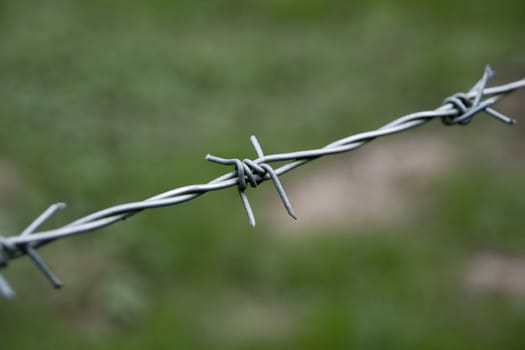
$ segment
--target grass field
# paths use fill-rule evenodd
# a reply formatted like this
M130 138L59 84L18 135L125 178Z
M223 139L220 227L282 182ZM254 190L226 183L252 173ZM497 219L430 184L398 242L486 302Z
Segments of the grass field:
M255 229L250 228L235 189L208 194L184 205L145 212L127 221L92 234L61 240L40 251L66 285L62 291L52 290L28 259L17 259L2 271L18 293L14 302L0 301L0 349L522 349L525 342L525 239L522 216L525 209L525 94L520 91L500 104L498 109L519 120L512 129L481 114L467 127L445 127L437 121L422 128L375 141L354 153L321 159L281 178L300 219L290 223L270 183L248 192L258 221ZM357 132L373 129L405 113L437 107L446 96L469 89L489 62L497 72L494 84L523 78L525 47L519 42L524 32L525 2L516 0L484 5L474 1L389 2L300 0L206 1L37 1L0 2L0 235L17 234L50 203L64 200L69 206L45 224L54 228L97 209L144 198L181 185L206 182L229 169L203 160L207 153L228 157L254 157L248 137L255 133L268 153L314 148Z

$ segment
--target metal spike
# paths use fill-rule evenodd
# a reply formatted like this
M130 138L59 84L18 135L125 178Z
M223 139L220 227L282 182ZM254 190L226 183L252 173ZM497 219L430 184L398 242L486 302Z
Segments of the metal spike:
M274 170L269 164L265 163L261 163L260 166L262 168L268 173L283 203L289 215L297 221L297 217L294 210L282 185L277 175ZM250 140L256 152L258 158L264 158L264 153L255 135L250 136Z
M54 288L61 288L63 285L62 281L55 275L37 252L31 245L31 242L21 246L21 248L31 259L49 281ZM65 203L55 203L50 206L35 219L20 235L21 237L28 236L32 233L43 223L48 219L57 211L66 207Z
M7 299L11 299L14 298L15 294L14 290L11 287L5 278L1 275L0 276L0 295L1 293L3 297Z

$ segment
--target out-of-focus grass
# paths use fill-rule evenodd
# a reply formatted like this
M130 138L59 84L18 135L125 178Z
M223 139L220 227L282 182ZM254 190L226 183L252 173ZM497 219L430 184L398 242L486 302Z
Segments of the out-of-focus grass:
M65 200L70 206L49 223L49 227L112 204L139 199L179 185L204 182L227 170L203 161L204 154L247 157L248 135L256 133L268 152L314 147L340 137L380 125L404 113L436 106L440 98L472 84L488 62L510 80L522 76L524 48L513 39L523 33L524 4L519 1L505 1L492 8L473 2L436 1L423 4L409 2L279 1L228 1L199 2L60 1L53 4L19 1L0 6L0 180L5 183L0 198L1 234L15 234L51 201ZM484 163L483 155L468 158L421 201L430 206L423 217L408 217L399 224L375 228L329 227L323 232L289 240L260 218L257 230L248 227L235 191L214 193L182 206L148 212L96 234L59 241L41 251L66 283L65 291L51 291L26 258L12 263L5 272L20 295L13 303L0 303L1 348L77 349L162 348L266 349L277 348L431 348L518 349L525 341L521 328L525 320L523 299L483 293L473 296L464 289L464 265L474 253L487 251L510 256L522 256L523 166L518 157L507 176ZM486 137L523 149L523 126L512 129L483 127L483 119L466 128L426 127L474 150ZM252 192L256 208L261 208L263 198Z

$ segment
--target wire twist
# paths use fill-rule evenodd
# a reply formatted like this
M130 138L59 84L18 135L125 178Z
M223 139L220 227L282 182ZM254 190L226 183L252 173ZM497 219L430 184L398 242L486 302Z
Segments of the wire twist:
M236 186L251 225L255 227L255 218L246 193L248 186L256 187L266 180L271 180L278 193L281 200L289 215L296 220L296 215L280 181L279 176L320 157L352 151L377 138L405 131L427 123L433 119L440 119L446 125L467 125L473 117L483 111L498 120L507 124L515 124L514 120L493 109L493 105L508 93L525 87L525 79L499 86L487 88L487 83L493 75L491 68L487 65L481 79L466 93L457 93L445 99L442 105L436 109L413 113L398 118L375 130L360 133L340 139L320 148L291 152L265 155L255 136L251 136L250 140L258 158L254 159L222 158L207 154L206 160L224 165L234 166L234 170L204 184L198 184L179 187L143 200L114 206L94 212L65 225L51 230L36 232L37 228L58 210L66 206L62 203L53 204L33 221L29 226L18 235L6 237L0 235L0 268L5 268L12 259L28 255L56 289L63 285L37 253L37 249L58 239L77 234L94 231L128 218L147 209L176 205L194 199L207 192L220 190ZM14 292L6 280L0 275L0 294L7 298L14 297ZM275 169L270 164L275 162L289 162Z
M206 160L220 164L227 165L235 165L236 172L236 176L238 180L238 189L243 206L248 216L251 227L255 227L256 224L254 215L246 194L247 180L253 188L257 187L268 176L272 181L277 191L284 206L288 213L292 218L297 219L296 215L285 191L275 171L269 164L262 161L264 154L260 145L256 137L252 134L250 140L256 152L258 159L254 160L246 159L242 161L239 159L227 159L214 156L210 154L206 155Z
M494 72L488 64L482 77L473 87L468 94L462 93L457 93L445 99L443 105L450 104L458 111L456 115L447 116L442 118L443 123L447 125L459 124L464 125L468 124L477 113L483 110L496 119L508 124L515 124L516 121L493 109L491 106L499 100L502 95L492 97L482 102L486 85L490 79L494 76ZM468 98L470 94L475 94L474 100Z

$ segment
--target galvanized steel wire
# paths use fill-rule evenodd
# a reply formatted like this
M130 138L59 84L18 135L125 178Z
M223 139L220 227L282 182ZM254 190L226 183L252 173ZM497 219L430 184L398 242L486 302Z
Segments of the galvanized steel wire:
M23 256L27 254L55 288L63 284L53 273L38 254L37 249L55 240L69 236L97 230L132 216L147 209L176 205L195 199L205 193L236 186L251 225L255 227L255 218L246 193L247 186L255 187L267 180L271 180L288 214L295 219L296 215L285 191L278 177L319 157L352 151L377 138L405 131L427 123L434 119L439 119L446 125L467 125L475 115L483 111L494 118L507 124L515 124L514 120L495 110L492 106L509 93L525 87L525 79L494 87L486 87L487 83L493 75L493 71L487 66L481 79L467 93L458 93L449 97L436 109L412 113L398 118L375 130L360 133L340 139L320 148L291 152L265 155L256 137L252 135L250 139L256 155L256 159L227 159L211 155L205 156L208 161L234 167L234 170L214 179L207 183L184 186L159 194L144 200L117 205L92 213L56 229L37 232L38 227L57 211L65 207L64 203L53 204L19 234L7 237L0 236L0 268L5 268L10 260ZM0 275L0 293L7 298L14 297L14 292L6 280ZM277 162L289 162L274 169L270 164Z

